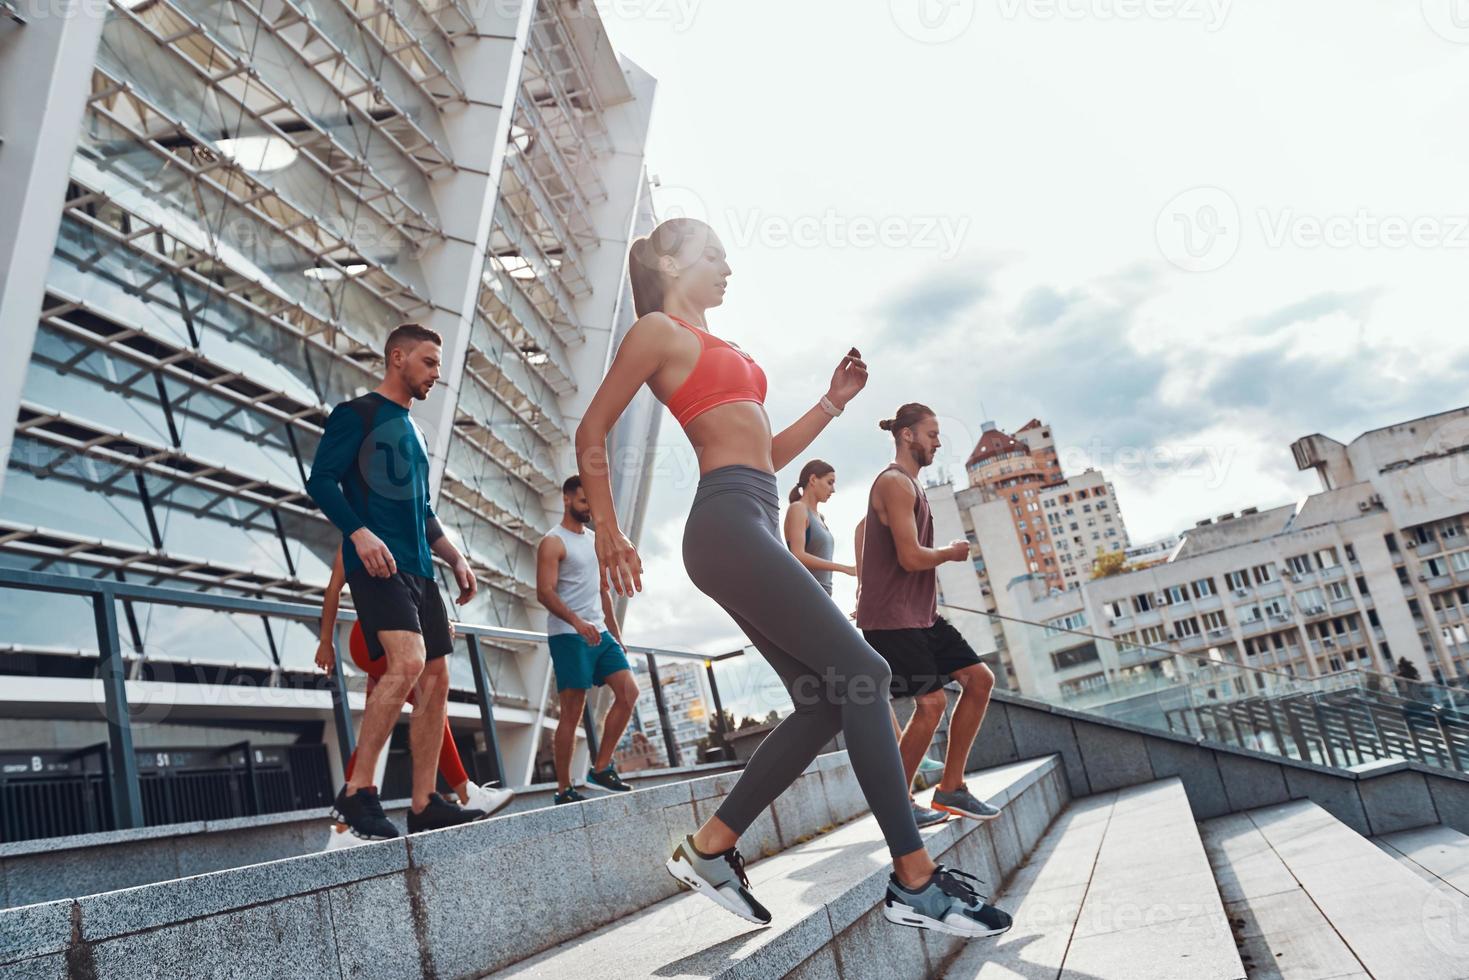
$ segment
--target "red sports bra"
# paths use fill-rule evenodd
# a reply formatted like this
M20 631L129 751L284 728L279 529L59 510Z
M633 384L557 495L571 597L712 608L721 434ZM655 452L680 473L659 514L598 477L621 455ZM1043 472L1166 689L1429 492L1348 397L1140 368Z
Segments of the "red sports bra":
M677 317L671 316L674 321L695 333L701 344L701 352L692 371L666 403L680 425L685 427L695 417L718 406L739 401L753 401L763 405L767 391L767 380L763 371L750 356L736 346L690 324Z

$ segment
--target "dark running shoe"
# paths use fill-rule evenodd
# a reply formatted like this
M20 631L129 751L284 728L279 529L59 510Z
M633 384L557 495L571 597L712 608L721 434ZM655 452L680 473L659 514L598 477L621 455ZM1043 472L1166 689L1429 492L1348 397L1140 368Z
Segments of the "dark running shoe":
M561 791L558 791L553 798L553 805L559 805L586 801L588 798L582 794L573 786Z
M927 883L914 892L901 885L895 875L891 875L884 903L884 915L890 922L967 938L981 938L997 936L1009 930L1013 922L1009 914L989 904L969 883L980 881L974 876L939 864Z
M486 814L481 810L464 808L448 802L437 793L430 793L426 806L421 811L415 812L410 809L407 820L409 834L464 825L484 818Z
M743 859L737 849L733 847L717 855L705 856L696 850L691 837L687 836L666 863L666 868L676 879L747 921L762 925L770 924L771 914L750 893Z
M615 764L609 764L605 770L588 769L587 780L606 790L617 792L632 791L632 787L622 779L615 769Z
M333 819L347 826L351 834L358 838L371 841L394 839L401 835L395 825L385 817L376 787L363 787L351 796L347 796L347 788L345 784L335 800L332 812Z

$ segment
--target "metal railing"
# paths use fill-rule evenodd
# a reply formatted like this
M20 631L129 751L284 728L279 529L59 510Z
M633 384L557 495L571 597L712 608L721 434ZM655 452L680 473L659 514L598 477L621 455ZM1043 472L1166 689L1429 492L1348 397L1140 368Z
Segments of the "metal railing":
M107 735L103 770L103 791L112 829L138 828L147 824L145 800L132 733L132 722L126 686L128 670L120 638L117 602L122 601L285 619L315 625L322 615L318 605L268 600L137 584L113 580L0 568L0 590L22 590L84 597L91 602L98 649L98 674L102 688ZM489 767L489 782L506 780L496 731L495 696L481 641L539 645L548 639L544 632L457 622L455 628L467 650ZM680 760L657 667L657 658L704 662L716 706L720 703L712 662L743 655L743 650L715 656L636 644L624 644L627 654L644 654L670 766L679 766ZM338 669L322 681L330 692L336 736L344 767L356 746L345 669ZM597 740L590 704L586 705L582 719L590 753L597 753ZM338 665L347 663L339 628L334 634ZM349 607L341 607L338 622L355 622L355 612ZM279 683L281 670L275 671L273 681ZM722 712L717 723L722 728Z
M944 603L944 608L976 617L1005 629L1011 661L1025 658L1049 668L1053 654L1064 651L1073 657L1054 669L1064 686L1057 692L1022 690L1022 694L1051 704L1141 726L1337 768L1406 760L1469 773L1469 691L1358 668L1308 676L1243 664L1208 646L1187 652L1138 644Z

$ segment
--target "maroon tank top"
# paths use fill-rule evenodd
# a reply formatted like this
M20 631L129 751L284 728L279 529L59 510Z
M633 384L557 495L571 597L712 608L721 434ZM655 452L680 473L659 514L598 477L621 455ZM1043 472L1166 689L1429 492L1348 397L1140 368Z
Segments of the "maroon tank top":
M876 481L870 492L865 528L860 585L856 622L860 629L926 629L935 623L937 616L936 589L936 571L908 572L899 564L892 532L878 517L873 504ZM924 489L912 480L916 494L914 513L919 545L933 547L934 525ZM904 471L894 462L879 475L879 479L890 470Z

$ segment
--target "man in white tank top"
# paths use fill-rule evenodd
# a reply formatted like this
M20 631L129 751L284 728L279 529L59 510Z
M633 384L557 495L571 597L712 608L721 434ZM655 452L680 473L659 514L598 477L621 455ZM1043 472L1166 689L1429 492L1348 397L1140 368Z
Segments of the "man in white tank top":
M590 522L591 512L579 476L572 476L563 483L564 518L540 541L537 552L537 598L547 611L547 630L560 703L560 715L554 741L554 756L558 785L554 804L572 803L587 799L573 787L570 770L577 728L582 718L589 688L605 685L613 691L616 700L607 713L597 755L587 775L588 782L616 793L632 789L616 772L611 758L629 720L639 692L621 644L620 631L612 608L610 588L601 578Z

